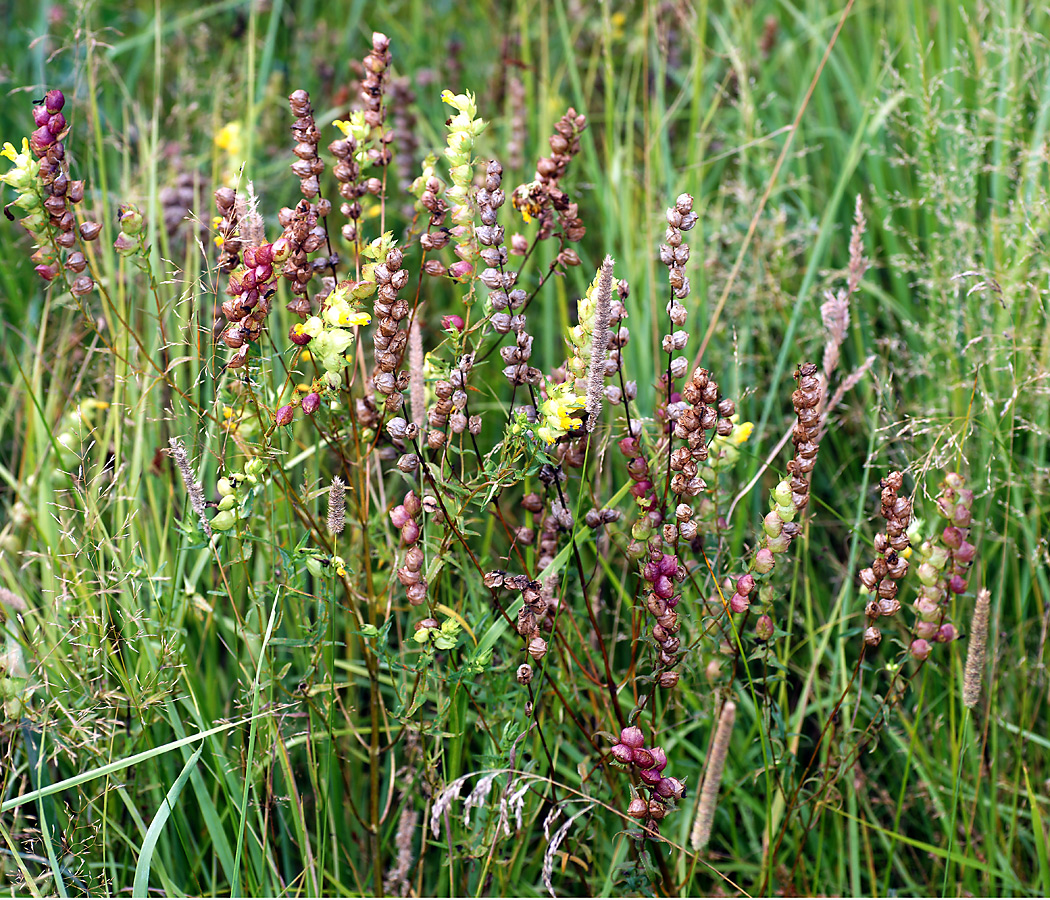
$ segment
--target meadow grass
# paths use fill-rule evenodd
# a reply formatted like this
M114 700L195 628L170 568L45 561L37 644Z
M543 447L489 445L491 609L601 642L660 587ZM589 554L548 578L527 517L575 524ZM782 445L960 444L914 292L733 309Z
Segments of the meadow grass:
M6 221L0 264L0 584L1 588L0 869L10 895L607 895L1050 895L1047 638L1050 421L1047 231L1050 22L1042 7L1006 2L697 3L243 3L208 4L16 4L4 40L2 139L17 145L33 130L32 106L52 87L65 92L70 176L86 182L82 215L103 225L88 266L100 289L82 297L36 275L25 230ZM350 349L354 388L325 395L324 412L274 426L292 384L318 375L286 337L296 321L282 285L249 370L222 370L226 275L217 268L215 188L252 183L270 241L281 233L277 210L298 202L287 95L308 90L318 122L334 248L352 271L365 262L343 238L328 145L351 105L374 30L389 35L394 75L407 76L416 100L386 103L395 152L409 139L395 115L415 117L413 172L447 141L442 89L473 92L486 127L473 155L501 161L506 231L533 234L510 202L569 106L588 118L561 185L588 230L580 242L538 241L523 273L533 365L545 374L564 365L581 300L607 253L628 285L622 372L638 386L630 408L645 432L637 454L616 449L633 424L609 403L574 466L563 442L547 454L568 481L541 472L539 451L495 354L475 370L468 410L484 421L404 474L394 464L413 444L387 438L355 404L373 371L372 324ZM646 459L657 496L665 493L668 268L659 260L669 209L683 192L692 196L686 359L707 368L753 432L709 482L716 513L693 542L673 537L683 568L674 664L660 660L632 526L645 518L629 492L631 457ZM793 369L826 353L821 306L849 282L857 199L868 268L856 285L831 387L858 376L824 421L800 528L745 614L727 614L738 576L753 569L769 502L791 459ZM962 633L919 662L911 651L922 541L942 533L936 497L949 473L973 491L969 582L938 613ZM881 618L882 645L865 650L864 569L880 556L880 481L898 470L918 524L897 615ZM484 287L422 276L421 340L436 364L464 346L442 315L484 319ZM392 229L417 289L420 219L393 161L383 201L365 196L364 241ZM650 798L637 766L614 756L635 721L687 792L633 818L631 799ZM237 527L208 540L170 450L182 440L191 475L217 505L219 479L236 472ZM990 591L987 658L977 705L962 705L971 616L980 587ZM561 602L517 635L518 596L482 573L537 574ZM396 575L412 545L425 548L426 605L412 607ZM122 203L142 211L141 251L116 252ZM412 488L423 498L416 539L390 520ZM345 532L326 527L333 475L346 480ZM619 510L621 520L591 526L590 508ZM563 503L572 523L544 531ZM480 358L499 338L477 330ZM550 649L527 653L541 629ZM567 246L583 264L557 262ZM542 494L535 520L523 503Z

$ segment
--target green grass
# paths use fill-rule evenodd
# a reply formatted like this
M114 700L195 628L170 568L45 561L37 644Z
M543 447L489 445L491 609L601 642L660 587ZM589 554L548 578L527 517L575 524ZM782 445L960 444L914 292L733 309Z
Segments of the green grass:
M31 103L53 86L66 92L71 175L87 183L85 206L105 225L89 262L103 290L81 300L35 276L25 232L4 220L0 279L0 585L27 602L21 616L1 604L0 873L10 895L318 896L375 894L397 863L399 826L416 812L407 882L416 895L542 895L549 840L577 813L551 861L557 894L1045 895L1049 887L1046 622L1050 592L1050 329L1048 299L1050 20L1039 5L919 3L592 4L555 0L470 4L227 3L14 5L3 38L2 139L16 144L32 130ZM682 191L694 195L687 357L698 356L756 429L716 488L720 511L758 476L684 586L681 681L639 713L689 793L662 822L662 844L627 839L631 778L606 758L618 725L601 658L606 650L625 716L648 694L654 654L637 565L624 554L637 513L614 440L626 435L621 409L605 414L584 469L570 469L565 491L578 523L554 553L559 635L527 689L515 681L523 644L497 610L475 567L536 574L538 548L516 551L484 495L497 477L459 449L475 499L445 470L441 493L456 528L422 517L430 607L411 608L392 573L405 556L387 513L416 482L351 452L362 435L349 400L331 417L269 433L290 361L285 287L271 314L252 399L238 392L211 333L224 286L210 233L164 228L162 193L180 178L197 221L212 227L212 193L232 164L213 137L228 122L242 123L244 178L253 180L272 241L280 207L297 202L286 95L309 90L326 147L354 95L350 63L367 53L372 29L390 35L395 74L411 77L420 157L445 145L443 88L473 91L487 126L476 155L503 159L505 191L531 178L554 125L571 104L589 121L563 183L587 227L579 266L547 280L527 312L537 368L561 366L577 302L607 252L630 285L624 365L654 447L668 281L658 256L668 208ZM832 415L819 454L806 526L773 574L775 637L765 648L704 605L722 577L743 573L791 446L763 464L791 423L792 369L823 354L822 301L845 283L855 197L867 218L864 252L872 264L853 298L840 373L874 362ZM942 645L920 669L906 655L916 572L906 578L900 612L854 678L865 618L856 573L872 562L880 477L900 468L926 538L936 528L938 483L958 470L974 493L970 586L947 611L964 638ZM181 437L210 500L218 479L260 453L268 464L244 531L208 546L166 449ZM731 696L739 707L710 844L701 854L689 846L699 791L721 702ZM991 590L990 640L982 701L971 711L960 703L969 620L977 587ZM483 452L501 440L510 395L495 354L478 373L469 411L484 414ZM436 358L451 356L439 317L464 313L463 290L444 280L424 280L423 339ZM147 255L125 259L112 250L122 202L135 202L146 220ZM508 526L531 525L519 502L540 480L517 458L497 499ZM424 654L411 636L429 614L463 625L454 651ZM331 476L347 479L348 530L336 540L322 528ZM345 558L348 580L309 574L299 547ZM405 236L404 196L392 171L386 226ZM625 517L601 532L583 526L583 512L606 503ZM542 243L522 276L531 291L558 251ZM876 730L897 664L907 684ZM444 788L468 774L461 795L431 820ZM522 164L510 165L515 115L525 124ZM467 812L466 796L493 771L492 790ZM575 553L587 571L597 630L588 615ZM236 440L225 426L224 405L243 422ZM508 203L501 212L509 237L521 220ZM507 86L515 78L525 91L519 111Z

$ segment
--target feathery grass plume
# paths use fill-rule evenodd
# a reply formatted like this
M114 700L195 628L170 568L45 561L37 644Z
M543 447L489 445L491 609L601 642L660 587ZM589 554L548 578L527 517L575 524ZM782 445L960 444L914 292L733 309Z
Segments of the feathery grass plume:
M411 420L419 429L423 429L426 419L426 411L424 369L425 356L419 321L421 313L421 307L413 317L408 334L409 373L410 379L409 384L412 416Z
M971 623L967 656L964 671L963 694L963 705L968 708L974 707L979 699L983 675L987 642L990 598L990 590L983 588L978 591L976 603Z
M574 822L592 809L593 804L587 804L568 818L552 836L549 830L555 816L550 815L544 823L545 836L549 839L544 853L541 874L541 879L543 884L552 897L556 897L552 882L554 860L560 846L563 842ZM552 812L557 811L557 807L553 807Z
M336 535L341 534L345 526L345 483L336 475L332 480L329 493L327 523L327 529L330 534Z
M735 718L736 704L732 701L726 701L720 716L704 780L696 817L690 836L690 844L694 851L702 850L710 839L719 790Z
M866 220L863 213L861 197L857 195L855 203L854 224L851 230L851 238L849 244L849 262L847 291L850 296L856 292L863 274L870 266L869 260L863 255L863 237L866 230Z
M415 858L413 850L413 840L419 817L418 812L406 806L400 817L395 842L398 851L395 865L388 873L384 881L384 890L387 894L402 897L407 897L410 889L409 873Z
M173 437L169 440L170 452L180 473L189 496L192 509L198 515L201 528L208 537L212 537L212 529L205 515L205 501L203 489L193 473L185 446L180 438Z
M600 414L603 399L607 349L609 340L612 302L613 274L614 260L607 254L599 271L594 299L594 314L585 409L588 414L586 428L588 432L592 431Z
M253 182L248 180L246 192L237 194L237 209L241 240L244 246L253 247L259 247L265 243L265 235L263 215L259 212L259 198L255 192Z
M15 612L22 612L27 609L27 605L23 598L9 590L0 586L0 603L8 607Z

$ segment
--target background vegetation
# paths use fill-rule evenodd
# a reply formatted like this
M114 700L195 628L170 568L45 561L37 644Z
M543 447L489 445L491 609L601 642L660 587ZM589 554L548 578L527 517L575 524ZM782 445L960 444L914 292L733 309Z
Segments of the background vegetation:
M1042 4L923 2L577 3L561 0L496 3L226 3L4 4L1 135L16 145L32 130L32 103L54 86L66 92L70 169L88 185L84 207L105 226L91 263L107 293L80 301L35 275L24 231L5 221L0 261L0 584L27 606L2 605L5 707L0 727L0 871L10 894L331 895L410 891L415 895L637 894L1050 895L1047 670L1050 393L1048 130L1050 123L1050 19ZM474 569L514 568L496 515L466 512L430 600L462 627L453 651L419 647L404 591L360 588L364 601L309 573L297 548L312 540L296 509L323 520L328 483L347 463L308 419L274 434L262 415L234 441L220 414L234 399L211 328L224 283L215 267L212 192L244 163L273 239L278 208L295 204L287 94L308 89L327 145L357 92L352 63L368 52L373 29L390 36L394 73L410 80L417 165L445 143L443 88L474 91L486 129L476 154L502 160L506 190L530 179L556 122L570 105L589 119L564 184L588 230L576 249L584 264L547 283L528 313L538 368L561 366L577 303L606 253L630 285L624 366L655 442L668 276L658 257L667 208L682 191L694 196L687 357L699 354L754 430L722 488L730 499L752 482L685 592L681 682L641 714L688 793L661 824L663 842L632 839L630 775L607 757L618 723L606 697L560 652L527 691L514 677L525 656ZM828 420L804 530L777 571L772 641L756 642L753 621L726 647L706 630L720 578L743 571L790 450L764 463L791 424L791 370L826 346L819 305L844 283L856 197L868 222L862 250L872 264L853 300L841 371L871 365ZM943 474L958 470L975 495L970 539L978 548L968 590L950 601L962 639L937 646L923 667L907 657L910 603L854 676L866 623L856 575L872 559L880 478L896 468L928 532ZM582 543L625 714L648 693L649 656L637 567L624 553L635 512L614 443L602 468L569 479L578 513L616 498L625 522ZM273 468L253 507L251 537L208 549L166 448L182 437L210 500L218 478L260 452ZM375 470L374 507L342 545L351 583L365 568L392 582L398 540L386 514L413 482ZM689 841L719 711L731 696L738 708L710 844L697 852ZM985 687L972 711L960 702L970 616L978 586L992 592ZM135 202L146 220L147 268L112 251L119 203ZM462 287L427 281L426 349L442 342L441 314L462 312ZM277 302L261 350L279 387L292 317ZM499 441L511 392L491 368L482 446ZM595 648L575 565L559 562L566 613ZM527 476L509 487L501 505L515 528ZM400 239L408 223L398 189L385 224ZM625 435L622 407L607 411L600 441ZM557 251L540 248L534 272L543 273ZM445 533L435 524L425 537L433 554Z

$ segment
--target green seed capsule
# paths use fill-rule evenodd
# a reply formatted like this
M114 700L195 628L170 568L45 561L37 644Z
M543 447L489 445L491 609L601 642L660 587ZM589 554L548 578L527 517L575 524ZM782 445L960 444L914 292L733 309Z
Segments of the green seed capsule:
M211 526L214 531L225 531L230 529L236 524L237 518L236 513L232 510L228 509L219 511L217 515L210 522Z

